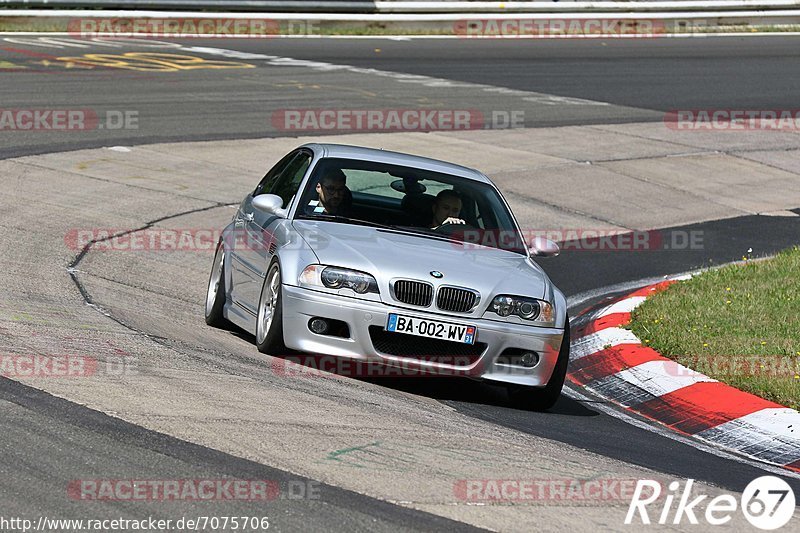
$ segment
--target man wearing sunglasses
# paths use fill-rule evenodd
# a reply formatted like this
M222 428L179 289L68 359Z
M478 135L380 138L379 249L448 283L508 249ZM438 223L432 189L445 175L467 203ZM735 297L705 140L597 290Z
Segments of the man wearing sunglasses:
M347 216L352 196L346 185L346 177L342 169L334 168L326 171L320 179L316 186L316 191L319 199L311 201L309 206L314 214L329 214L334 215Z

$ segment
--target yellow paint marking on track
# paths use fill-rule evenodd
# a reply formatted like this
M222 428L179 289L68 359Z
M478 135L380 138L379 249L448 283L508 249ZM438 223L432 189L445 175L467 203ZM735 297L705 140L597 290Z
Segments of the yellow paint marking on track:
M27 67L20 65L15 64L8 61L0 61L0 69L26 69Z
M93 69L93 66L79 63L71 62L64 62L52 61L45 59L38 61L33 62L46 67L62 67L68 69L76 68L81 69Z
M85 54L79 57L59 57L58 60L69 63L147 72L175 72L183 70L210 69L255 68L252 64L234 61L208 60L199 57L184 55L149 52L131 52L120 55L110 54Z

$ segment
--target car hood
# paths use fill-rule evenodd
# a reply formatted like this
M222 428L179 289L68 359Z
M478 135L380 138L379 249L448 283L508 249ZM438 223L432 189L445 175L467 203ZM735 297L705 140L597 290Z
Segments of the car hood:
M502 293L544 298L549 280L542 270L525 256L508 251L413 235L372 227L325 221L294 220L294 227L303 237L317 256L321 264L338 266L367 272L375 276L383 294L388 294L389 280L399 277L427 281L435 285L453 285L475 289L481 293L482 308L489 304L489 298ZM430 274L434 270L444 274L440 280Z

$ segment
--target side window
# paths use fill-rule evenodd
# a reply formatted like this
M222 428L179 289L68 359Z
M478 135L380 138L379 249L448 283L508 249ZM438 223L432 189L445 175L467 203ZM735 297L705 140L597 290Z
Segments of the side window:
M283 200L283 208L286 208L299 189L300 184L310 164L312 157L310 153L303 151L296 155L268 192L280 196Z
M256 196L260 194L268 193L274 186L276 182L283 172L297 155L298 151L293 151L280 160L277 164L270 169L253 192L253 196Z

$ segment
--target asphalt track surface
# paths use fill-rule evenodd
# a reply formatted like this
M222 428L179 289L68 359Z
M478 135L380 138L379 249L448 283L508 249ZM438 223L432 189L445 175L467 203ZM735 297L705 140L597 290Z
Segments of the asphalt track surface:
M278 39L257 40L187 39L174 41L181 49L150 43L101 44L66 38L67 45L48 45L37 38L0 36L1 99L5 108L56 107L88 107L100 113L109 110L137 112L139 129L80 131L64 142L63 136L20 132L0 133L0 157L102 146L114 141L122 145L172 141L283 136L293 133L274 127L270 118L278 110L331 108L380 109L389 101L397 108L477 109L485 113L523 111L525 127L660 121L668 111L679 109L794 109L800 78L800 55L797 51L798 37L700 37L685 39L464 40ZM264 68L265 59L240 59L255 68L195 69L179 73L123 70L77 63L88 54L170 53L223 61L224 57L191 51L198 48L237 50L267 56L308 60L451 80L468 86L448 88L427 83L390 84L374 76L354 84L347 72L326 72L295 68L287 61L282 68ZM474 83L534 93L528 96L476 90Z
M644 41L474 41L302 40L189 42L186 47L212 47L364 67L609 103L605 106L559 105L539 99L525 113L527 127L592 123L659 121L665 111L678 108L791 108L796 102L800 62L797 37L750 37L695 40L656 39ZM122 72L106 69L80 71L33 63L47 58L19 50L62 57L65 49L3 42L0 58L36 71L5 70L0 91L4 107L87 106L138 111L143 127L135 131L80 132L65 142L63 135L0 133L0 158L115 144L141 144L162 141L281 136L287 132L264 129L271 111L285 107L369 106L387 96L388 86L347 87L345 75L296 72L286 65L286 77L261 74L261 68L187 71L179 80L164 73ZM70 502L46 499L48 484L87 475L83 462L117 464L121 456L138 476L146 464L154 475L184 478L225 476L283 478L281 471L140 428L0 377L2 432L0 446L8 458L1 467L4 478L17 481L0 489L13 514L68 512ZM593 407L593 400L579 401L564 396L550 413L527 413L510 408L500 390L481 385L406 381L381 383L387 387L433 398L477 419L571 445L680 478L690 477L740 492L762 469L708 453L625 422ZM756 255L768 254L798 243L798 223L788 218L751 216L695 225L688 229L704 230L714 244L696 252L662 250L648 253L603 253L567 254L541 263L559 287L570 297L611 285L670 274L740 259L743 243L758 243ZM367 530L396 528L451 530L464 525L332 487L323 502L277 502L283 529L322 528ZM517 109L520 101L499 95L488 95L467 86L460 89L474 96L468 105L486 109ZM412 105L428 105L432 87L411 85L401 90L391 87L391 97ZM83 459L58 454L65 442L88 451ZM69 56L109 50L92 47L69 49ZM118 509L97 505L96 512L112 516ZM800 481L788 479L795 491L800 491ZM582 301L582 307L598 301L599 297ZM32 449L52 451L30 455Z
M432 41L393 41L347 40L328 44L322 49L312 41L269 43L269 52L304 59L310 59L417 74L612 103L617 105L663 111L712 107L758 109L767 107L784 108L796 105L797 69L800 65L796 37L697 37L685 39L664 37L633 39L598 39L486 40L464 39ZM237 46L243 50L260 50L261 45L251 41Z
M5 517L16 516L36 521L38 515L69 517L71 512L62 492L50 490L55 486L67 486L72 480L85 478L88 464L101 471L103 462L116 463L117 471L134 479L194 479L213 480L226 478L268 480L276 482L284 498L269 500L268 512L240 502L221 502L210 505L206 502L162 502L148 506L147 515L157 520L175 519L179 516L268 516L272 521L272 528L285 531L326 530L334 523L339 528L357 531L476 531L481 530L459 522L405 508L336 487L291 475L277 469L153 432L63 400L5 378L0 378L0 403L2 407L4 464L1 470L7 482L3 491L3 512ZM128 502L101 502L81 511L101 520L128 516L133 520L146 516L141 512L128 514L132 510ZM319 493L320 499L302 498L312 491Z

